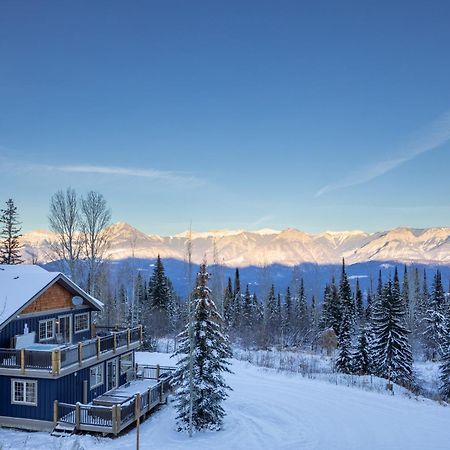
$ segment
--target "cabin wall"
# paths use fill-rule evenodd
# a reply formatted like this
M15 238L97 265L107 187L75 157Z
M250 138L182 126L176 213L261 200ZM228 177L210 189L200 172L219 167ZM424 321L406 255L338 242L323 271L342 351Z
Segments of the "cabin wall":
M91 308L85 306L78 308L73 307L65 311L43 313L42 315L36 315L21 317L17 318L6 325L0 332L0 348L11 348L11 339L17 335L23 334L25 325L26 323L30 332L35 330L36 334L36 342L39 342L39 321L41 320L54 318L55 319L62 315L72 315L72 343L75 343L91 338L91 333L90 329L79 333L74 333L74 315L77 314L91 311ZM56 339L45 341L45 343L56 343Z
M106 361L99 364L103 364L104 377L103 384L91 390L89 385L90 373L90 368L98 364L95 364L81 369L74 373L58 378L44 379L40 379L29 377L16 377L0 376L0 397L2 400L0 403L0 416L25 418L29 419L53 421L53 404L55 399L61 402L73 404L77 402L83 403L83 381L88 380L88 402L101 395L106 392ZM21 379L37 381L37 406L11 404L11 379ZM120 375L120 355L119 358L119 376L118 385L126 384L126 374Z

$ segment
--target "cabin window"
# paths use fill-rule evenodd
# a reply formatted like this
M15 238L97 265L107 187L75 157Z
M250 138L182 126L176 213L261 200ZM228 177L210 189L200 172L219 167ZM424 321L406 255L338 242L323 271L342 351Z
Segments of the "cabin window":
M90 369L90 388L92 389L103 384L103 374L104 376L103 368L103 364L100 364L95 366Z
M37 406L37 381L27 380L12 380L12 397L11 401L13 404L17 404L32 405Z
M49 320L45 320L39 321L39 341L44 341L54 339L55 323L54 319L47 319Z
M75 333L77 333L90 330L89 329L89 314L87 311L86 313L76 314L74 318L75 320Z
M120 372L122 375L126 373L132 368L133 364L133 355L132 353L128 353L120 357Z

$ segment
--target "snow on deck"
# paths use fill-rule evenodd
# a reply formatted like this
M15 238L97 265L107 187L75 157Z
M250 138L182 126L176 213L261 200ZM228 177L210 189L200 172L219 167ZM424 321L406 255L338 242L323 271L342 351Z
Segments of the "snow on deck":
M138 393L143 394L151 387L157 384L157 380L145 379L141 380L135 380L110 392L110 394L125 396L125 395L132 396Z
M330 384L326 382L304 378L300 375L278 373L273 370L262 369L233 359L232 369L235 373L226 375L227 382L234 388L224 406L227 413L222 431L197 433L191 438L175 431L176 412L173 401L142 423L140 430L141 449L188 450L227 450L231 449L286 450L422 450L426 449L448 450L450 439L450 409L428 400L410 399L400 395L393 396ZM0 442L6 449L39 450L70 450L76 447L88 450L130 450L135 448L136 429L116 439L87 436L73 436L62 441L45 433L27 433L0 429ZM151 353L137 353L137 362L173 365L174 361L166 355Z

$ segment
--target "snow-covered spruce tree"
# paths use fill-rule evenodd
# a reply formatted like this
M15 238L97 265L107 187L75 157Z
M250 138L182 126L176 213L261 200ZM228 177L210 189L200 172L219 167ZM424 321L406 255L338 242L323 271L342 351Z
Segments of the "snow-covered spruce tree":
M265 338L269 344L273 343L275 334L278 328L277 302L275 294L275 288L272 283L268 296L264 305L264 318Z
M370 343L369 339L370 333L367 328L363 327L360 331L357 347L355 353L353 357L353 372L360 375L366 375L371 373L370 347Z
M423 334L424 340L424 348L426 357L431 360L435 361L444 354L444 346L446 345L448 332L445 311L445 296L442 284L440 271L438 269L433 280L432 292L429 298L428 308L423 319L424 323L424 330Z
M354 328L354 306L352 294L345 268L345 263L343 260L342 267L342 272L339 290L339 299L342 310L342 316L338 338L338 354L336 362L336 369L341 372L346 373L351 373L352 369L352 335Z
M291 343L292 321L292 298L289 286L288 286L286 291L283 308L284 309L283 316L283 334L286 342Z
M149 333L155 337L167 336L170 330L170 321L172 302L172 294L160 255L158 255L154 270L148 286L148 299L147 308L144 309L144 323L148 329Z
M372 317L373 341L371 344L371 354L374 372L381 377L388 379L405 386L409 386L413 383L412 366L412 356L411 347L408 338L409 331L406 329L404 320L405 312L403 303L398 292L394 287L394 283L390 280L383 286L381 297L377 299L374 305Z
M228 281L224 291L224 296L223 300L224 308L224 321L226 329L230 330L234 320L234 299L232 282L230 277L228 277Z
M296 309L295 313L296 317L295 319L296 325L296 330L297 342L301 344L305 343L309 329L309 317L303 278L301 278L299 290L296 305Z
M441 362L440 368L441 372L440 379L441 382L440 391L442 395L445 400L450 401L450 333L446 339L444 349L444 353Z
M209 429L216 430L220 429L225 412L221 405L228 395L227 390L231 388L226 384L222 372L230 372L227 359L232 356L229 342L222 325L223 321L211 297L211 292L207 285L209 277L206 267L206 263L202 263L197 276L197 285L192 296L192 317L185 329L179 336L179 346L174 355L182 356L177 364L178 368L173 379L173 383L176 387L177 417L179 431L189 429L191 405L192 403L192 428L196 430Z
M0 235L0 264L6 264L13 265L22 263L23 261L20 254L20 245L19 241L21 228L18 218L17 208L11 198L6 203L6 208L1 210L0 221L1 226Z
M358 326L359 327L363 327L365 323L365 311L363 301L363 294L360 288L359 279L358 277L356 281L355 294L355 298L356 318Z

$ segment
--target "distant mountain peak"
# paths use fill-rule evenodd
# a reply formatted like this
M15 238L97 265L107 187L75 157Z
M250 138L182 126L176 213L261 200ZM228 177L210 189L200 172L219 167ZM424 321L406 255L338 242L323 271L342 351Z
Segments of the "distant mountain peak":
M238 230L215 230L203 232L192 231L193 245L193 261L200 262L205 255L208 261L213 261L213 242L215 241L219 259L224 264L234 267L256 266L276 263L291 266L306 262L317 264L338 264L344 256L348 264L372 261L395 261L405 263L431 263L450 264L450 228L441 227L422 229L400 227L395 229L374 233L368 233L359 230L341 231L327 231L315 234L306 233L295 228L288 228L281 231L269 229L262 229L254 231ZM189 229L172 237L146 234L126 222L118 222L109 227L111 239L109 254L109 259L118 260L133 257L146 259L153 258L160 254L162 258L185 259L186 243L189 233ZM39 262L46 262L45 255L51 254L48 250L49 243L54 237L53 232L42 230L36 230L25 234L22 238L24 258L28 254L38 255Z

